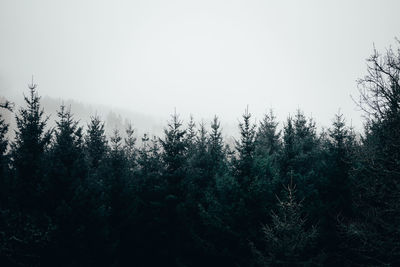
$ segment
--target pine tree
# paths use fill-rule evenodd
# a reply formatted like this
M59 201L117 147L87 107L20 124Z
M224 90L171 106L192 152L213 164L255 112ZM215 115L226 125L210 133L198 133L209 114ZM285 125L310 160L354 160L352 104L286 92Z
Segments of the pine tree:
M307 119L299 109L294 118L289 117L287 123L284 127L283 144L283 148L282 155L280 159L280 181L274 185L278 186L289 183L289 177L293 177L298 189L298 196L304 200L303 205L308 211L313 220L317 218L321 202L321 198L318 186L325 177L323 175L325 166L321 156L320 142L316 134L315 122L311 119Z
M331 188L331 197L330 202L335 203L335 207L331 207L331 212L345 216L349 216L351 207L349 204L351 202L349 178L351 163L352 150L354 145L354 138L351 133L350 129L346 127L343 114L335 114L335 119L332 126L332 129L329 129L329 135L331 139L330 146L331 164L330 168L331 172L329 184Z
M286 188L286 194L283 200L278 199L278 208L276 212L271 212L272 223L263 226L262 230L264 234L265 242L265 250L260 251L251 243L252 249L259 266L304 266L313 264L310 260L313 257L309 253L315 242L317 235L317 229L313 226L307 226L307 222L302 209L302 203L296 200L296 186L289 184Z
M255 140L256 144L256 154L264 156L269 155L269 156L278 153L280 150L280 131L277 130L278 122L276 122L276 117L271 109L270 112L266 114L261 122L257 132Z
M255 165L256 165L255 169L257 176L271 182L278 180L279 172L279 158L282 148L281 140L280 139L281 131L278 131L278 122L276 122L276 118L271 109L270 112L265 115L258 129L255 140Z
M126 129L126 138L124 138L124 150L127 157L129 167L131 172L133 171L136 165L137 158L138 154L136 146L136 143L137 139L134 134L135 134L135 130L133 129L132 124L128 124L128 126Z
M315 122L311 119L307 119L303 113L299 110L298 110L295 117L294 122L294 128L296 139L300 147L300 152L303 154L307 154L305 155L312 153L313 149L315 149L316 143L316 131Z
M108 174L112 175L110 171L110 163L108 153L111 149L108 145L104 128L104 123L100 120L98 116L94 116L89 123L87 132L84 138L84 145L85 161L88 166L87 173L80 186L76 189L74 201L75 208L80 216L76 219L80 229L77 242L81 243L79 262L91 263L96 265L101 264L110 264L108 261L110 260L109 237L108 219L110 214L108 189L110 178Z
M325 249L327 254L327 262L334 264L343 264L343 259L341 256L340 241L341 237L338 226L340 221L344 218L349 218L352 213L352 208L350 170L352 163L351 157L353 153L354 145L354 140L350 130L346 125L342 114L338 113L335 116L332 126L327 132L326 147L321 155L323 157L324 167L323 176L321 176L321 182L317 183L320 192L321 204L318 209L318 215L321 229L320 242Z
M70 246L71 242L79 242L75 238L77 235L77 229L80 225L77 224L76 211L81 206L77 206L74 200L77 190L81 185L86 176L86 164L84 158L82 128L78 126L78 121L74 120L71 110L62 105L58 113L58 118L54 132L54 139L49 154L49 163L48 161L49 171L46 180L47 187L46 194L46 198L51 200L46 203L47 211L53 219L56 226L53 236L53 242L58 245L53 247L51 252L49 252L47 256L50 264L56 264L60 258L68 258L64 264L74 262L75 258L67 255L73 255L78 253L77 249Z
M163 131L165 135L164 139L160 139L160 143L163 149L162 158L166 168L165 173L167 180L172 191L178 193L180 184L184 176L184 170L186 163L186 157L187 143L185 140L186 130L181 129L182 123L179 118L179 116L175 113L172 117L171 121L168 124L168 128Z
M37 94L36 89L36 84L29 85L30 93L29 97L24 97L27 107L19 109L19 113L16 117L17 127L15 140L12 144L12 161L16 176L16 189L19 196L17 198L21 208L31 208L40 209L44 201L43 196L44 186L43 181L45 170L45 154L51 139L51 131L46 131L46 125L49 118L44 118L44 112L40 105L40 98Z
M183 184L186 176L187 158L187 141L185 140L186 130L182 129L182 122L177 114L175 112L171 119L168 123L168 127L164 131L164 139L159 139L162 149L162 153L161 155L164 166L162 177L166 180L167 184L164 205L166 205L167 217L165 228L168 250L171 255L167 258L168 264L178 264L181 260L181 254L183 250L183 240L186 236L185 229L185 225L183 221L184 212L182 208L185 201L185 194Z
M188 174L185 183L188 187L186 189L187 193L191 195L198 201L202 194L204 189L210 184L211 180L210 166L211 164L209 155L207 149L208 141L206 128L204 123L200 123L198 133L194 145L194 149L189 157L190 157L188 170Z
M85 144L88 161L91 168L96 169L99 165L105 154L107 150L107 142L105 134L104 123L103 124L98 116L94 116L89 123L87 133L85 137Z
M196 137L196 124L192 115L191 114L190 118L187 128L185 138L188 149L187 151L189 155L192 154L193 150L195 149Z
M51 149L51 169L48 180L49 185L51 186L48 197L53 200L50 204L56 207L61 204L61 201L70 201L74 193L75 188L81 181L84 178L85 172L83 153L83 143L82 128L78 126L78 122L74 120L69 108L67 111L64 105L62 105L58 114L59 119L56 123L55 136L54 143Z
M210 161L211 167L210 165L212 176L214 176L218 173L223 171L224 167L225 160L224 145L221 130L220 123L217 116L214 116L213 120L211 124L211 131L209 135L208 142L208 152L210 156Z
M44 118L44 112L40 105L40 98L37 94L36 89L36 84L29 85L30 93L28 97L24 97L27 107L19 109L19 114L16 116L17 126L15 133L15 139L11 146L11 165L14 177L13 189L10 198L12 198L12 205L9 206L10 210L3 210L0 216L1 223L0 260L2 262L4 256L11 262L16 265L36 265L44 261L47 256L44 249L51 243L50 238L54 230L54 225L51 219L45 213L45 205L47 200L45 196L46 189L45 176L48 172L46 163L48 148L51 138L51 131L46 131L46 124L48 118Z
M248 108L246 108L245 112L242 116L244 121L239 123L240 133L240 140L236 140L235 145L236 150L238 154L234 164L235 166L236 174L239 178L242 181L240 182L249 185L252 174L253 168L253 163L255 148L255 140L256 130L255 132L256 125L251 123L251 113L248 112Z
M297 153L296 141L295 137L295 133L293 125L293 121L291 117L288 117L287 120L286 124L284 126L283 143L283 147L282 156L280 160L281 168L281 175L285 177L286 176L292 171L293 171L294 165L294 160Z
M103 176L106 177L106 192L107 196L106 199L108 223L107 227L109 228L108 232L111 240L111 249L112 257L117 257L119 253L118 248L119 239L123 232L124 225L129 221L131 212L130 205L134 205L134 198L130 195L134 193L129 180L130 176L127 157L124 151L124 147L122 143L122 138L117 128L115 129L110 139L110 149L107 161L108 165L104 172Z

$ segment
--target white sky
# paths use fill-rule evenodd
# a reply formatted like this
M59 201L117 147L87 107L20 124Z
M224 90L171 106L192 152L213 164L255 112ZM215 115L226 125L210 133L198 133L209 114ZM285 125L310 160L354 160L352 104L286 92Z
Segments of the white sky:
M360 127L360 115L350 97L357 94L356 79L364 75L366 68L365 59L372 53L373 42L380 51L394 43L394 37L400 37L400 1L377 0L341 1L281 1L221 1L217 0L185 1L128 1L72 0L67 1L49 0L0 0L0 95L22 94L33 73L39 86L40 94L128 108L134 111L160 116L167 116L176 108L179 113L186 115L191 113L198 119L219 115L222 121L237 121L247 105L259 120L268 108L273 108L281 120L300 107L308 115L312 115L321 124L327 126L339 108L355 126Z

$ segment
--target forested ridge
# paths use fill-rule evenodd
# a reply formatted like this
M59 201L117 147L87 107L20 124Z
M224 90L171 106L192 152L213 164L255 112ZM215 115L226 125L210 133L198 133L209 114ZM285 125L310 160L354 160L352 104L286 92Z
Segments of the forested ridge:
M8 125L0 117L0 266L326 266L400 266L400 49L389 48L382 55L375 51L369 59L366 75L358 81L360 98L357 103L365 115L363 133L357 133L350 127L343 114L335 114L329 129L317 132L314 120L299 110L279 125L272 110L256 125L247 108L238 126L240 135L233 146L227 145L223 138L219 118L215 117L209 127L193 120L184 123L176 113L172 115L161 137L144 135L137 140L134 127L130 125L125 132L115 131L110 138L106 136L102 120L95 116L85 128L76 120L68 107L60 106L54 129L48 129L36 86L31 84L25 98L25 106L14 111L11 103L2 103L1 107L15 113L17 124L14 140L7 140Z

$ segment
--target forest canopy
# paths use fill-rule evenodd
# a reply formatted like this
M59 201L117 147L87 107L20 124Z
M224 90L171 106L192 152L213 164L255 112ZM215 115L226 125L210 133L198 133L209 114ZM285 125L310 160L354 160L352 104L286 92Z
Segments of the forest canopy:
M134 127L130 124L124 133L115 130L112 136L106 136L103 120L95 115L85 128L74 117L73 112L67 106L60 106L54 128L49 129L36 85L32 83L25 98L25 106L17 110L10 102L1 103L0 107L15 113L17 125L14 140L7 140L8 126L0 116L0 266L290 266L351 265L400 266L400 43L396 48L389 48L382 54L375 50L368 60L367 74L358 81L360 96L356 103L365 113L365 127L362 133L356 133L341 113L334 115L329 129L319 132L314 121L299 110L280 125L271 109L258 124L254 123L251 112L246 109L238 126L239 136L233 145L228 145L223 136L220 120L216 115L209 127L192 119L185 124L175 112L167 123L162 136L136 135Z

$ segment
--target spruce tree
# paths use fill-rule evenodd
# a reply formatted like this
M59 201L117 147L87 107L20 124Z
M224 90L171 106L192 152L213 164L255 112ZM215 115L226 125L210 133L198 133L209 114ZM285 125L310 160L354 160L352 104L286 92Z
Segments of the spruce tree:
M37 94L36 89L36 84L29 85L30 95L24 97L26 108L20 108L19 113L16 117L17 127L15 134L15 139L11 146L11 165L14 177L12 203L11 208L2 219L2 231L1 253L6 252L7 257L13 264L20 265L36 265L45 262L49 256L46 249L51 242L51 237L54 231L55 226L50 217L45 213L47 185L45 178L48 171L47 158L47 154L51 138L51 130L46 130L47 120L44 116L44 112L40 104L40 98Z
M184 174L186 162L186 157L187 143L185 139L186 131L182 129L182 123L177 114L175 113L172 117L171 121L167 123L169 127L164 130L165 137L162 139L160 139L160 143L163 149L162 154L162 158L166 168L164 174L167 180L172 194L176 196L173 197L177 197L181 192L180 184L184 178Z
M224 145L221 130L220 123L217 116L214 116L213 120L211 124L211 131L209 134L208 143L208 152L210 156L210 162L211 166L210 167L212 176L214 176L218 173L223 171L224 167L225 160Z
M185 194L183 185L186 176L187 158L187 141L185 140L186 130L182 129L182 122L177 114L175 112L171 119L168 123L168 127L164 131L164 139L159 139L162 149L162 157L164 168L162 176L167 182L167 188L165 198L165 202L167 215L167 219L165 228L167 243L167 250L170 255L166 259L168 264L177 265L182 259L182 253L184 250L184 240L187 235L186 225L183 223L184 213Z
M137 152L136 143L137 139L135 136L135 131L132 125L133 124L128 124L128 126L125 131L126 135L124 139L124 149L127 159L129 167L130 172L134 172L133 171L136 165L138 150Z
M45 154L51 139L51 131L46 129L48 117L44 117L44 112L40 104L40 98L37 94L36 89L36 84L31 84L29 87L30 92L29 96L24 96L26 108L21 108L18 115L16 116L17 128L15 134L15 140L12 144L12 162L16 177L16 182L17 200L21 208L36 209L40 209L44 203L44 186L45 160Z
M272 223L264 225L262 229L264 236L265 248L260 251L252 242L251 245L258 266L307 266L313 264L311 250L315 244L317 233L316 227L307 225L307 221L303 210L302 203L296 200L296 186L290 184L285 188L286 194L282 200L278 198L277 211L271 212Z
M51 148L51 170L49 175L48 182L51 187L47 197L54 200L50 204L56 207L63 201L69 202L73 196L75 188L82 180L85 174L85 170L83 154L83 141L82 128L78 126L78 122L74 120L69 108L68 110L63 104L58 113L58 119L54 133L55 137L54 142Z
M240 139L235 141L235 146L237 153L237 158L234 163L235 167L236 175L240 178L240 183L249 185L252 174L253 168L253 163L255 148L255 140L256 130L255 132L256 125L251 123L251 113L248 112L248 108L246 108L245 112L242 116L243 120L244 121L239 123L240 133Z
M192 115L190 115L190 118L187 127L185 138L188 149L187 150L188 155L190 155L192 154L194 149L195 149L196 137L197 133L196 132L196 124Z
M85 144L87 159L91 168L95 169L99 166L101 161L105 155L107 148L107 142L105 134L104 124L97 115L91 118L85 138Z
M335 114L335 119L331 129L329 129L329 135L331 139L330 146L329 148L331 157L330 164L331 164L330 169L331 171L328 184L330 188L330 203L334 205L330 211L345 216L349 216L351 211L351 205L348 204L351 202L350 181L350 170L352 163L352 151L354 148L354 138L350 129L346 125L342 114Z
M256 154L264 156L269 156L278 153L280 149L280 132L277 128L278 126L278 122L276 122L276 118L272 110L271 110L266 114L261 122L257 132L255 140L256 144Z
M296 144L295 133L293 125L293 120L290 116L289 118L288 116L286 124L284 125L283 142L283 147L282 156L280 160L281 170L281 176L286 177L284 176L288 176L291 171L293 171L294 167L294 160L297 153L297 148Z
M278 122L276 122L276 117L271 109L270 112L266 114L261 122L256 135L255 142L255 161L257 176L272 182L278 179L279 173L279 158L282 148L281 140L280 139L281 131L278 131Z

